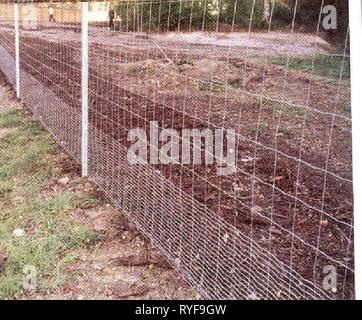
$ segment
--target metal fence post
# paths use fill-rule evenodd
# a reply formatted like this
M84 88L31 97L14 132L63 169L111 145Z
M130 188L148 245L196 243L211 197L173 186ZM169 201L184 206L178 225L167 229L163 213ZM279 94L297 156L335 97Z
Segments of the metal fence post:
M19 22L19 6L18 1L14 1L14 19L15 39L15 64L16 84L16 92L17 98L20 98L20 43Z
M81 53L82 57L82 79L81 83L82 89L82 134L81 158L82 164L82 176L84 177L88 176L88 134L89 136L88 127L88 65L88 2L82 2L81 26L82 32L82 48Z

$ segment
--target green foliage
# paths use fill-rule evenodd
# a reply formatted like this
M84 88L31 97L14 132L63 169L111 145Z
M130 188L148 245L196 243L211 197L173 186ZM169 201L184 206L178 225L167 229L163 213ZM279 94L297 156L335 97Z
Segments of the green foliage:
M121 1L112 5L115 10L116 17L120 22L120 31L126 31L158 32L167 31L236 31L267 28L268 21L264 11L265 1L263 0L151 0L149 1ZM341 51L343 51L348 25L348 1L343 0L299 0L269 0L269 8L265 7L272 16L271 25L272 29L290 29L295 11L295 31L315 33L319 29L320 35L324 37ZM337 30L323 30L322 25L324 14L321 15L321 3L337 6Z
M337 30L324 30L321 25L319 27L320 31L326 33L326 36L329 41L335 44L343 50L344 45L349 23L349 18L348 1L344 0L326 0L323 2L325 7L327 5L332 5L336 7L337 11ZM311 32L316 32L321 11L322 0L298 0L296 15L296 22L303 27L306 31ZM296 5L296 0L289 0L289 4L292 11Z
M272 16L272 26L274 27L278 27L285 26L291 24L292 20L292 13L288 5L284 3L276 1L274 4Z
M22 292L24 275L23 270L24 266L29 265L36 267L38 289L44 291L51 290L62 284L67 275L65 271L69 262L73 260L75 250L87 248L103 238L103 234L94 230L89 226L74 223L71 213L82 204L86 206L97 204L97 200L90 197L82 197L72 192L61 192L51 195L42 195L42 189L44 181L56 177L58 164L53 156L54 142L51 138L50 134L43 130L38 122L30 120L27 114L20 110L12 110L0 115L0 130L5 130L0 138L0 255L6 256L6 260L1 262L0 269L0 299L12 297ZM26 230L26 235L19 238L13 238L12 233L17 227Z
M309 72L325 77L337 80L342 79L342 80L350 78L350 64L349 59L344 59L338 56L318 55L314 58L314 63L313 61L313 57L289 57L289 68ZM287 58L283 57L272 59L272 63L281 66L285 66L287 62Z
M219 0L215 1L209 0L182 0L180 1L157 0L146 2L120 2L114 5L115 12L117 17L121 22L121 31L133 31L140 30L148 32L156 31L195 30L200 30L213 31L221 29L230 31L233 24L237 28L248 28L250 24L254 27L259 27L262 23L262 15L263 9L261 0Z
M3 128L7 128L12 127L19 126L23 124L22 118L20 117L19 116L20 111L18 110L11 110L1 115L1 119L0 117L0 127Z
M227 24L231 24L233 19L235 19L235 24L242 28L248 28L250 24L253 27L261 27L263 23L263 8L262 1L251 1L229 0L224 2L226 12L223 17L223 22Z

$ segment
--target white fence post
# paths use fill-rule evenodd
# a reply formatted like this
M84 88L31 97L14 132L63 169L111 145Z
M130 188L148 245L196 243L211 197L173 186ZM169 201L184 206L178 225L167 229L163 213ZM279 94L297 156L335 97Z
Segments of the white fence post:
M355 270L356 300L362 300L362 199L360 195L362 188L362 170L361 166L362 160L362 143L359 141L362 134L362 127L360 123L360 120L362 116L362 94L361 90L362 76L362 64L361 60L362 52L362 6L361 1L351 0L349 2L350 18L350 29L351 35L350 39L351 47L351 60L352 114L353 154L353 179L355 196L354 199L354 236L355 240L354 244L355 262Z
M81 21L82 35L82 84L81 82L82 90L82 148L81 152L82 170L82 176L84 177L88 176L88 140L89 136L88 127L89 126L88 121L88 2L82 2L82 12L81 16L82 22Z
M19 99L20 97L20 43L19 22L19 6L18 1L14 1L14 19L15 39L15 64L16 84L16 94Z

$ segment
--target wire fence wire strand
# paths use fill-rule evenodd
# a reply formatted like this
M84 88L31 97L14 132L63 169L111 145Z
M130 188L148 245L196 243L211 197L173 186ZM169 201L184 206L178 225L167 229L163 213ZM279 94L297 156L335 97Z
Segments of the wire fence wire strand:
M352 299L354 295L353 230L353 206L348 24L336 33L340 47L331 45L323 26L325 0L315 1L314 12L308 12L309 21L308 30L303 30L303 0L297 0L289 7L277 0L215 0L145 0L78 3L70 2L19 2L19 40L15 36L14 3L0 3L0 69L12 86L16 87L16 41L19 41L20 97L62 146L87 172L138 229L154 243L181 274L205 299ZM235 131L235 173L227 175L218 174L225 153L229 152L224 143L217 154L216 142L210 150L205 137L198 143L182 135L184 129L197 129L201 132ZM135 164L129 163L130 131L137 128L146 132L142 142L147 145L147 163ZM162 146L175 135L180 143L177 162ZM324 287L325 267L336 267L337 287ZM88 22L82 21L82 6L88 6ZM184 144L192 151L188 157L182 154ZM201 164L195 163L198 150L202 156ZM86 62L88 67L87 81L82 70ZM150 133L151 128L159 130L157 135ZM160 158L170 160L161 165ZM86 36L88 51L84 50Z

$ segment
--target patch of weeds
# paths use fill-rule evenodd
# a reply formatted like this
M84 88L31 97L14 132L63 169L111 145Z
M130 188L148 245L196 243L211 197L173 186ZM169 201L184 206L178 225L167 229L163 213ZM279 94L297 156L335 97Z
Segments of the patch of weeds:
M83 197L77 200L77 207L83 209L90 209L98 206L102 204L103 202L102 200L96 197L88 194Z
M48 146L36 144L27 149L23 148L23 152L20 157L13 161L0 165L0 178L7 178L16 173L29 173L37 170L42 164L41 160L48 150ZM9 151L8 157L12 155Z
M19 110L13 110L0 115L0 128L14 128L0 139L0 211L0 235L1 249L5 254L6 258L2 266L2 271L0 275L0 299L12 297L22 293L23 288L24 266L29 265L34 266L37 271L37 282L39 290L51 290L62 284L65 278L69 276L65 271L68 263L74 259L74 250L86 248L101 240L103 235L84 225L77 226L71 216L72 211L77 209L77 205L83 201L89 204L97 200L91 199L79 199L71 192L60 193L53 197L45 198L40 195L44 181L53 177L59 164L54 153L54 143L49 133L41 129L40 124L32 120L23 112ZM25 237L13 238L12 233L15 228L20 228L26 231Z
M64 193L60 194L50 198L46 199L42 197L37 197L34 202L34 206L31 209L35 216L33 217L36 219L42 219L43 217L47 217L59 214L69 210L72 206L73 196L69 191Z
M29 133L30 134L35 137L40 136L44 133L44 129L41 127L39 123L35 122L31 122L28 127Z
M277 113L282 113L282 115L287 115L292 116L299 119L304 119L305 114L305 110L303 107L295 106L286 102L281 102L266 98L264 98L263 102L265 106L267 106L273 109Z
M315 56L313 68L313 57L289 57L289 68L292 69L299 70L312 73L321 76L334 79L339 79L341 75L342 67L343 65L342 79L350 79L350 63L349 59L337 56L332 56L321 54ZM286 66L287 62L287 57L279 57L277 58L272 58L271 63L281 66Z
M336 78L328 78L322 77L321 80L324 83L328 85L339 86L349 88L351 85L350 79L348 78L344 79Z
M12 192L12 189L6 186L0 186L0 200L5 198L6 196Z
M21 274L14 275L9 275L5 274L1 276L0 287L0 299L4 299L15 295L22 290L22 283L23 279Z
M21 126L24 124L22 116L22 111L20 110L11 110L2 114L0 118L0 128L4 128L17 127Z
M30 120L25 121L25 114L19 110L12 110L0 116L0 127L10 127L14 129L11 131L0 140L0 147L2 151L0 158L0 179L7 179L17 172L17 174L36 171L42 164L42 160L47 153L51 151L53 147L50 136L47 132L43 131L37 122Z
M70 249L88 248L93 245L103 240L104 240L105 235L103 232L94 230L87 227L81 226L70 228L67 232L63 232L61 239L62 242Z

